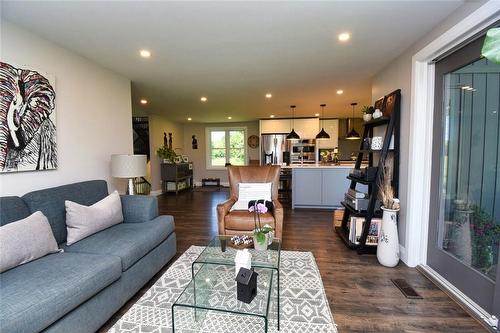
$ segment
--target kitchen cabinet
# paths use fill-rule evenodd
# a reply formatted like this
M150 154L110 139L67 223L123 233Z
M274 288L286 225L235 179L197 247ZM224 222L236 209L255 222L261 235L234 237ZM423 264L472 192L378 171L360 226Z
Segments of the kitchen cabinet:
M292 123L295 131L300 137L302 139L314 139L316 135L319 131L319 118L302 118L293 120L291 119L270 119L260 120L260 134L273 134L284 133L288 134L292 128Z
M300 119L295 119L294 122L294 126L295 132L299 135L301 139L315 139L315 138L319 131L319 118L302 118Z
M263 134L288 134L291 130L291 126L292 122L291 119L271 119L269 120L260 120L260 133Z
M292 208L309 208L332 209L340 206L340 202L344 200L344 194L350 183L350 181L346 178L351 170L352 166L305 166L303 167L297 166L292 168ZM363 191L367 191L366 185L359 186L358 190Z
M322 192L318 189L321 189L321 170L316 168L306 168L298 170L295 167L292 172L292 184L293 188L292 193L292 205L295 206L296 204L310 206L317 205L321 202L321 198Z
M319 130L322 126L326 132L330 135L330 139L326 139L318 140L318 148L323 149L332 149L338 146L339 124L339 119L326 119L319 121Z

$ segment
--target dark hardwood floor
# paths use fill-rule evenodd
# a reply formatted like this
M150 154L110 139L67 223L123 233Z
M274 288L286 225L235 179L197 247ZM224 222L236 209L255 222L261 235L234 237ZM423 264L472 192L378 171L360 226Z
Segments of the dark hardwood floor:
M455 303L443 292L416 270L401 264L395 268L386 268L378 264L375 256L360 256L345 247L333 230L331 211L313 210L295 210L287 209L285 215L283 242L283 250L294 250L311 251L315 256L323 281L329 303L339 332L439 332L488 332ZM215 208L218 203L226 199L228 191L198 191L181 193L177 196L165 195L159 197L160 214L169 214L175 217L177 240L177 257L192 245L204 245L217 234L217 220ZM389 279L404 278L424 297L420 300L407 300ZM160 272L99 331L106 332L160 276L168 267Z

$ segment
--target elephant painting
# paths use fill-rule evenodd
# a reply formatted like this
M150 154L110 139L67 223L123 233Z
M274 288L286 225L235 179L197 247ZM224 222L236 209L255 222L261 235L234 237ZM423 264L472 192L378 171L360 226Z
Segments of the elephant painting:
M0 62L0 172L8 172L57 169L56 131L55 120L55 99L56 95L53 87L47 78L35 71L16 68L4 62Z

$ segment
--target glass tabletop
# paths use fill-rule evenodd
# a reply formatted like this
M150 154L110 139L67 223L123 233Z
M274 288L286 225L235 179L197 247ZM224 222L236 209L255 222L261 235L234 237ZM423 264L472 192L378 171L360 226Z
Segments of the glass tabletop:
M174 306L179 306L209 310L215 310L262 317L267 317L274 296L273 288L276 288L276 275L273 270L260 268L254 270L258 273L257 280L257 293L253 300L248 304L237 300L237 285L235 278L234 267L227 265L203 265L175 302Z
M234 261L238 247L234 246L231 241L231 236L226 236L220 235L213 238L208 245L194 262L194 264L203 263L230 265L234 265ZM248 248L252 256L251 260L252 264L252 267L256 267L278 269L279 267L281 244L279 239L275 238L271 244L269 245L267 250L258 251L253 248Z

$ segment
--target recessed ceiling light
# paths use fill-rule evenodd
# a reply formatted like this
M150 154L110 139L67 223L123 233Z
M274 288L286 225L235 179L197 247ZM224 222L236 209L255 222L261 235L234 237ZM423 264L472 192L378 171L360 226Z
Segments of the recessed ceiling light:
M150 58L151 56L151 52L148 50L142 49L141 51L140 49L140 53L139 51L141 57L146 58Z
M346 32L342 33L341 32L338 36L338 40L342 42L346 42L347 41L350 39L350 34Z
M190 117L188 117L187 120L190 121L193 119Z
M201 102L206 102L207 101L207 97L202 97L200 98Z
M335 92L339 95L343 94L343 90L338 90Z
M274 115L270 115L270 118L274 118L275 116Z
M272 94L270 93L268 93L264 96L269 99L272 98Z
M319 117L320 114L319 113L315 113L315 116L318 117Z
M141 99L140 102L142 104L146 104L149 102L145 99Z
M228 116L227 119L231 120L233 118L230 116Z

